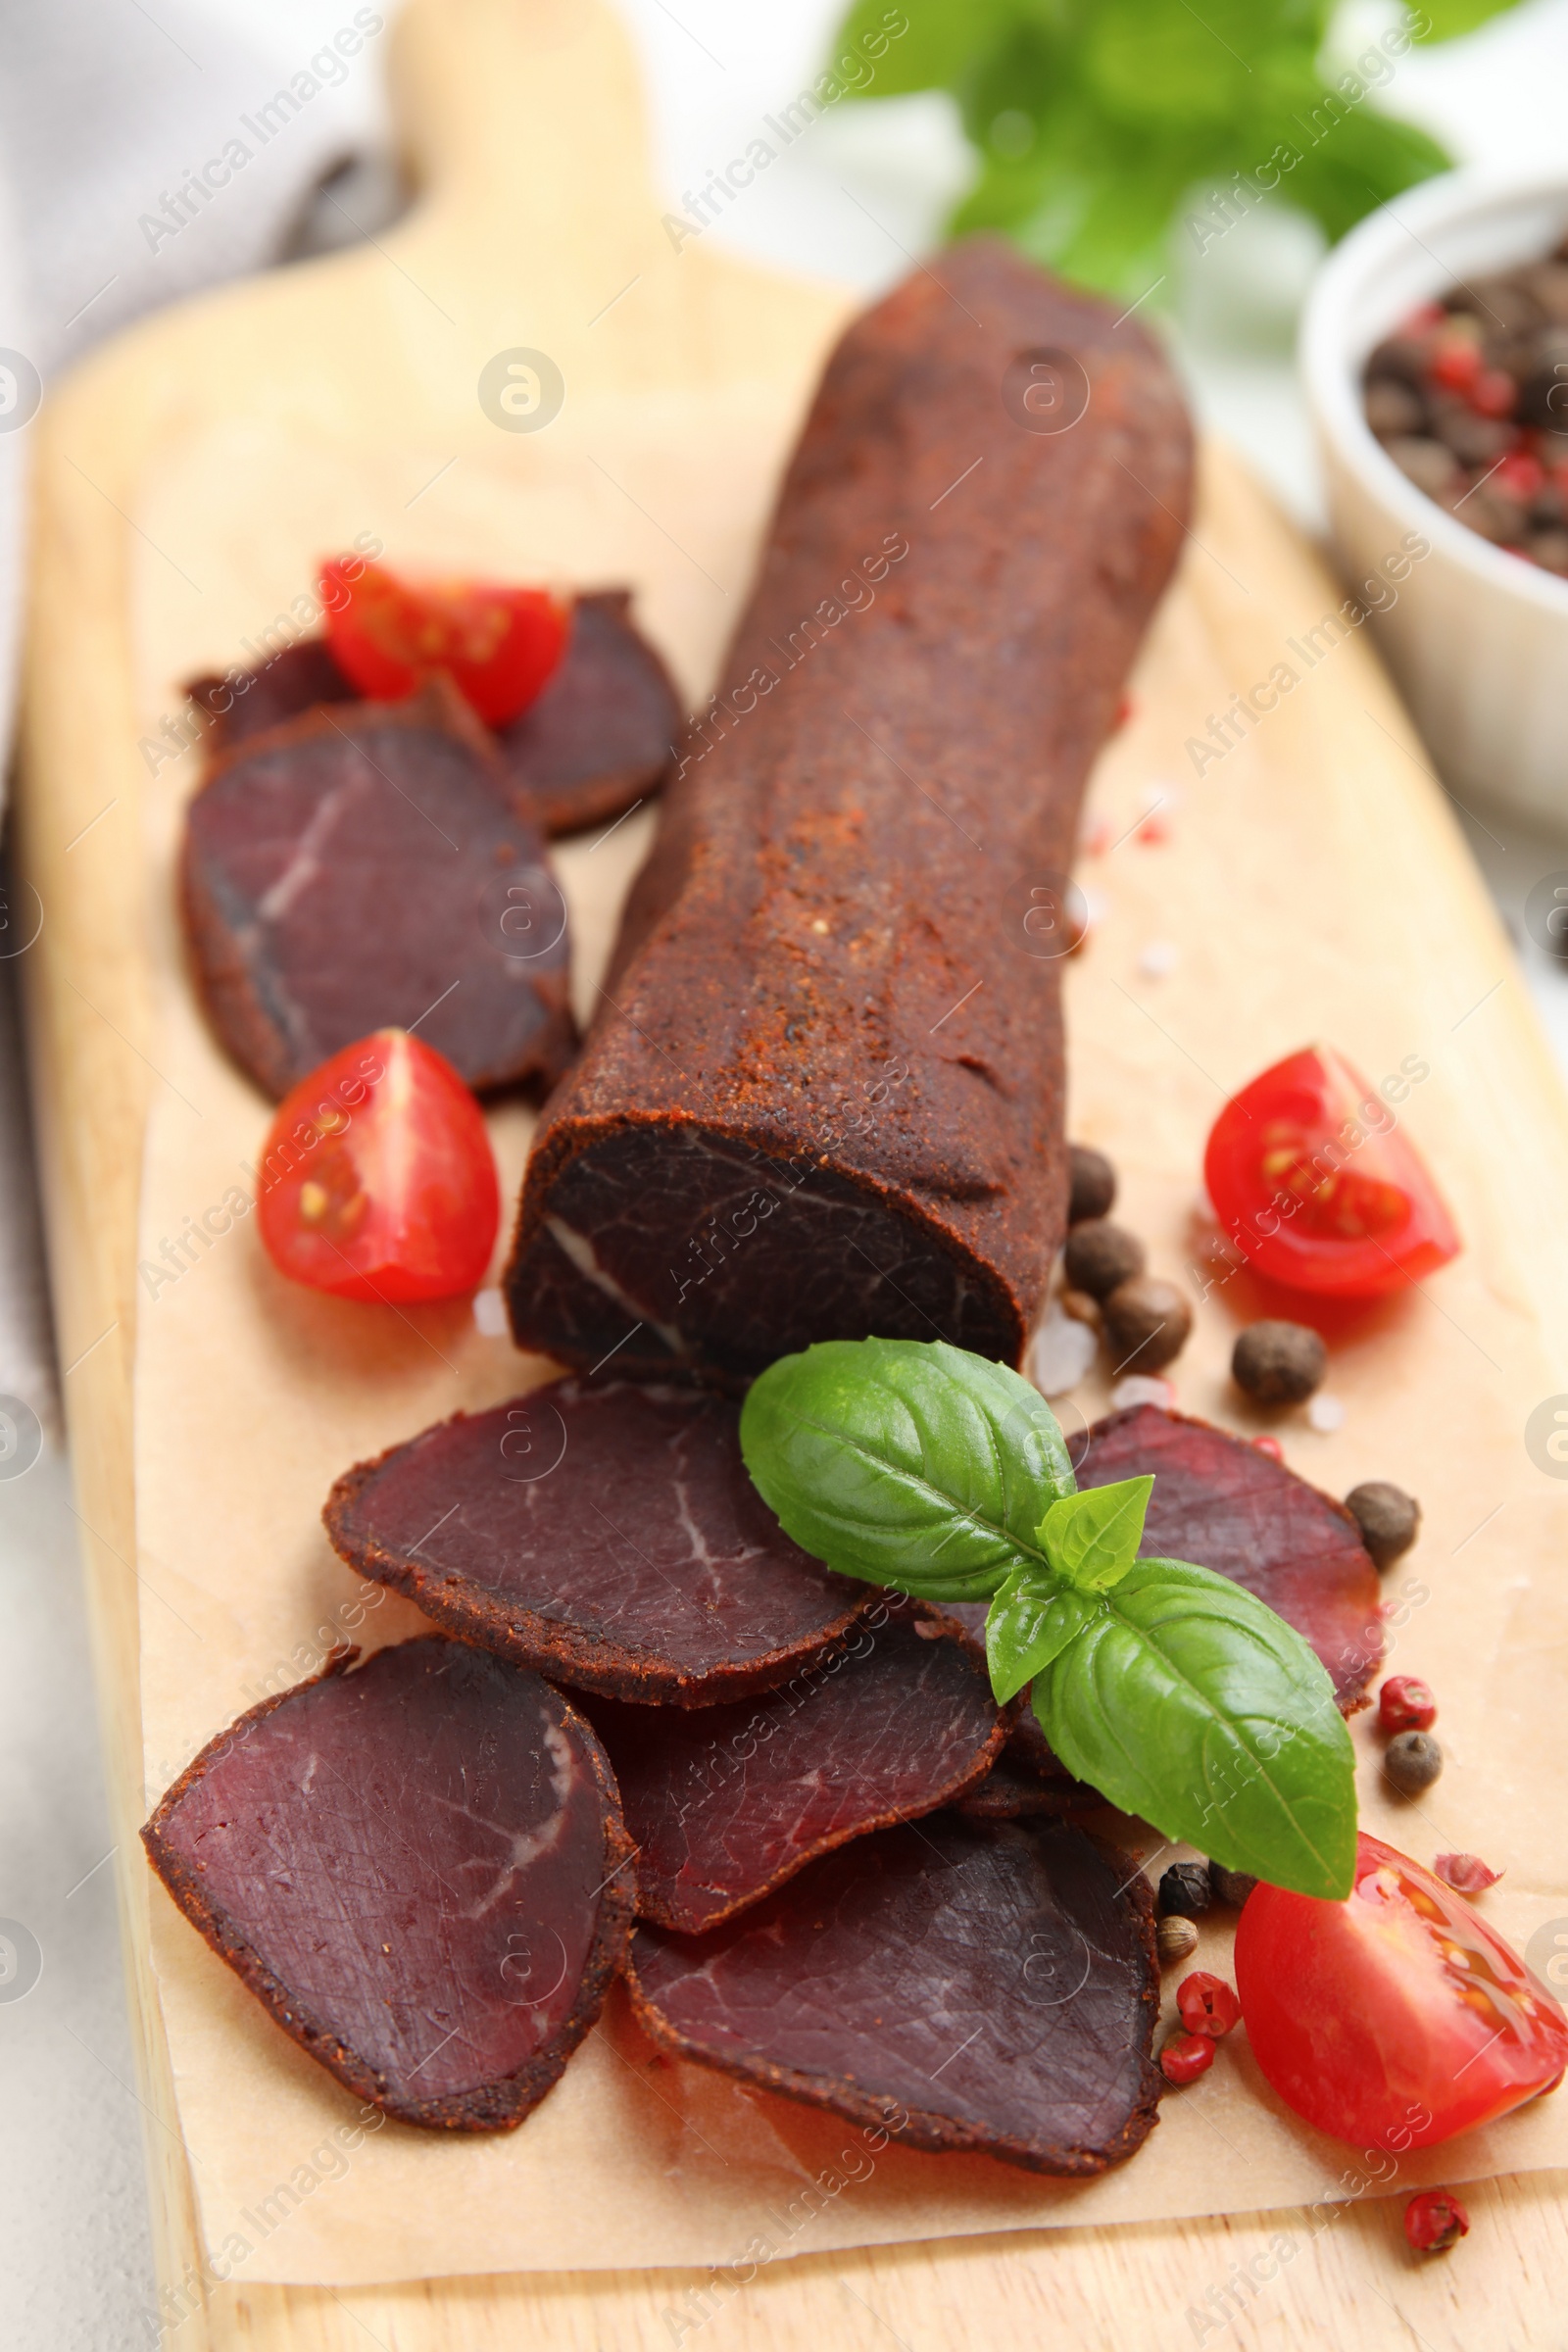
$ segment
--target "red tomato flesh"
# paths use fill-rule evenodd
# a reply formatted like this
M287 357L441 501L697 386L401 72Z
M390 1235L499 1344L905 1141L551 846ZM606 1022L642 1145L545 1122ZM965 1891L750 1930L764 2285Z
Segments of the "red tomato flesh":
M340 1051L291 1091L278 1109L265 1146L258 1212L263 1243L275 1267L290 1280L341 1298L400 1303L440 1298L472 1291L486 1274L499 1224L500 1195L490 1144L478 1103L447 1059L403 1030L383 1030Z
M1340 1297L1370 1298L1419 1279L1453 1258L1461 1245L1448 1211L1413 1147L1397 1132L1396 1107L1331 1048L1306 1048L1267 1069L1228 1102L1210 1132L1204 1157L1205 1181L1221 1225L1260 1272L1293 1289Z
M1248 2037L1264 2077L1283 2100L1314 2127L1340 2139L1394 2151L1439 2143L1488 2123L1554 2084L1568 2065L1568 2018L1549 1991L1474 1909L1429 1871L1364 1833L1359 1837L1354 1889L1344 1903L1259 1886L1243 1908L1235 1944L1236 1977Z
M322 566L319 585L329 649L340 669L368 698L390 701L403 700L435 673L447 673L480 718L493 727L510 722L533 702L555 670L564 651L571 625L571 606L545 590L456 580L405 582L379 564L330 562Z

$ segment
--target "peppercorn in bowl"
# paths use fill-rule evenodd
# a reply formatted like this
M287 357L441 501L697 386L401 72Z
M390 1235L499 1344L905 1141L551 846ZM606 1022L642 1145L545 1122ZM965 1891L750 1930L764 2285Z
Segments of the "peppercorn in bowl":
M1555 827L1568 820L1568 175L1510 179L1468 170L1427 183L1368 217L1332 254L1315 282L1303 320L1299 358L1324 466L1332 542L1347 588L1366 608L1379 644L1445 778L1460 792L1504 804L1529 822Z
M1420 305L1374 348L1365 366L1363 388L1365 416L1376 437L1402 473L1444 509L1496 546L1568 577L1568 245L1567 239L1547 258L1454 283L1441 299Z

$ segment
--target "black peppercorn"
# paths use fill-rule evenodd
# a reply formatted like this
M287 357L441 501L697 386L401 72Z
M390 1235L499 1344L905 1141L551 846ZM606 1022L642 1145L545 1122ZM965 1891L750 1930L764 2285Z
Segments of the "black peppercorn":
M1384 1760L1385 1775L1394 1788L1403 1795L1414 1796L1429 1788L1441 1775L1444 1760L1441 1745L1431 1733L1412 1730L1400 1733L1390 1741Z
M1246 1873L1229 1871L1210 1859L1208 1870L1210 1887L1215 1900L1230 1907L1241 1908L1259 1882L1256 1877Z
M1172 1360L1183 1348L1191 1333L1193 1317L1189 1301L1175 1286L1157 1278L1139 1276L1120 1283L1103 1301L1103 1323L1117 1370L1155 1371Z
M1070 1227L1090 1218L1102 1218L1108 1214L1116 1197L1117 1179L1113 1164L1104 1154L1090 1147L1071 1145L1069 1149L1069 1194L1068 1222Z
M1211 1905L1212 1895L1208 1868L1203 1862L1174 1864L1161 1875L1158 1887L1158 1908L1163 1915L1196 1918L1207 1912Z
M1320 1386L1326 1370L1327 1354L1322 1338L1307 1326L1281 1320L1261 1320L1241 1333L1233 1349L1232 1372L1237 1385L1257 1400L1268 1403L1293 1403L1304 1400Z
M1102 1300L1120 1284L1143 1274L1147 1260L1144 1245L1134 1234L1102 1217L1088 1218L1070 1228L1063 1252L1067 1286Z
M1419 1526L1422 1511L1417 1500L1396 1485L1385 1481L1368 1481L1357 1486L1346 1497L1346 1503L1360 1527L1364 1545L1379 1570L1385 1569L1411 1546Z

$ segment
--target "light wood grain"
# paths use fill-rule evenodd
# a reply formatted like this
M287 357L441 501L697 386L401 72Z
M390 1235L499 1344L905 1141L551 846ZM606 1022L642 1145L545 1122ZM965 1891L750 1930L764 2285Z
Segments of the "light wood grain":
M135 1230L142 1136L156 1054L135 820L144 780L133 584L155 564L135 522L168 452L235 416L314 450L354 435L433 457L479 429L472 386L486 359L513 344L547 349L587 396L603 450L709 437L735 464L735 417L749 417L758 478L770 479L846 301L696 247L673 254L649 193L636 91L621 36L600 6L418 0L398 32L399 112L426 200L381 251L358 253L209 298L117 342L52 401L39 434L37 552L19 851L46 916L26 973L51 1250L107 1733L161 2274L177 2283L196 2254L191 2195L148 1971L148 1884L134 1839L142 1799L132 1449ZM1541 2175L1473 2190L1474 2235L1452 2261L1416 2267L1397 2238L1398 2201L1354 2200L1335 2213L1019 2234L775 2262L740 2290L683 2273L535 2276L368 2289L235 2288L205 2294L171 2341L328 2352L373 2340L403 2352L704 2345L990 2345L1016 2336L1140 2347L1176 2342L1503 2345L1552 2342L1565 2261L1559 2178ZM1439 972L1464 1006L1510 967L1506 949L1406 726L1365 647L1346 644L1230 779L1261 760L1311 797L1331 764L1353 766L1364 858L1400 878L1401 906L1350 890L1341 944L1399 1033L1431 1024ZM1424 1133L1477 1171L1464 1208L1488 1229L1532 1237L1531 1282L1516 1334L1495 1342L1522 1396L1545 1393L1568 1321L1568 1243L1552 1207L1568 1164L1568 1110L1516 981L1503 977L1463 1112L1450 1091ZM1232 466L1213 462L1179 595L1180 624L1238 687L1266 672L1284 637L1317 616L1334 594L1313 560ZM1266 988L1250 984L1322 937L1336 881L1291 834L1302 894L1283 932L1277 904L1172 907L1161 927L1188 952L1215 956L1225 1014L1209 1026L1146 1005L1205 1060L1233 1030L1232 1077L1276 1050ZM1185 1131L1173 1112L1144 1155L1087 1071L1115 1062L1118 1014L1090 955L1072 980L1073 1034L1086 1042L1074 1100L1149 1187L1191 1181ZM688 684L695 692L714 620L692 608ZM267 533L237 468L232 488L234 528ZM1442 1432L1421 1435L1436 1476ZM1278 2277L1234 2282L1250 2261Z

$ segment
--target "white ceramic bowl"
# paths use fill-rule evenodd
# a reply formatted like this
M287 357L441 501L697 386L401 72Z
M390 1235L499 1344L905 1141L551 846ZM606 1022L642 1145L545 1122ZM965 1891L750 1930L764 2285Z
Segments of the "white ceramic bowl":
M1568 581L1496 548L1426 498L1386 456L1364 421L1359 377L1367 355L1406 313L1460 279L1544 258L1568 231L1568 179L1466 170L1424 183L1364 220L1331 254L1314 283L1303 317L1299 360L1325 469L1331 529L1348 586L1381 579L1380 595L1396 599L1371 614L1378 642L1436 762L1458 796L1490 798L1534 824L1568 830ZM1394 589L1387 584L1386 561L1413 531L1432 549Z

